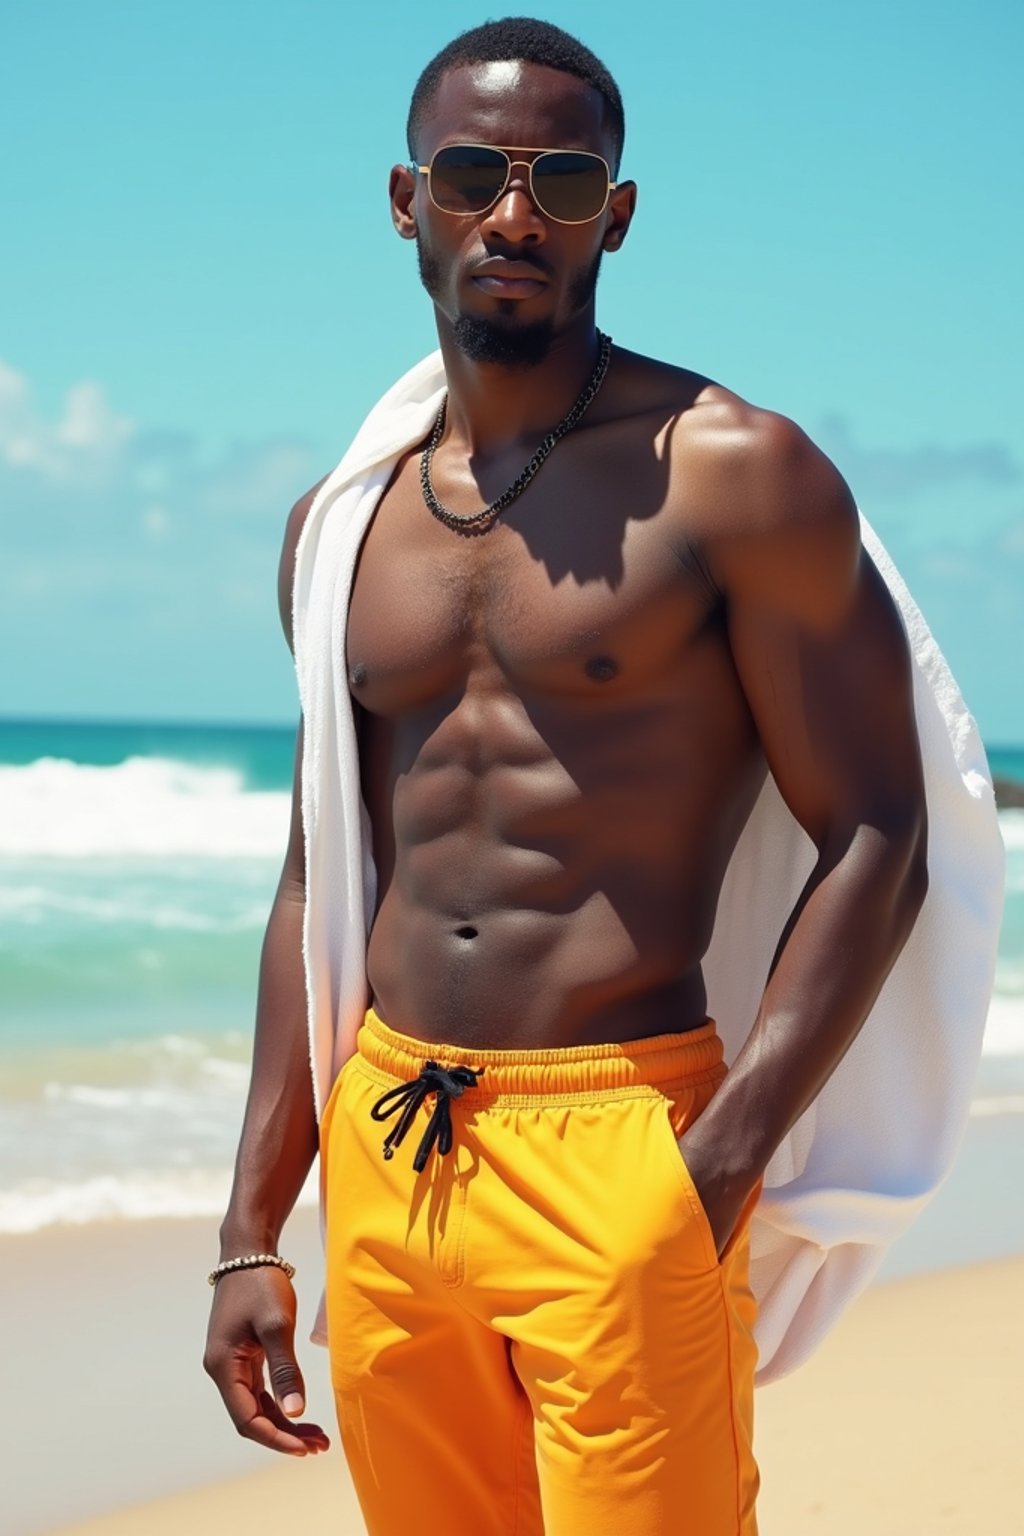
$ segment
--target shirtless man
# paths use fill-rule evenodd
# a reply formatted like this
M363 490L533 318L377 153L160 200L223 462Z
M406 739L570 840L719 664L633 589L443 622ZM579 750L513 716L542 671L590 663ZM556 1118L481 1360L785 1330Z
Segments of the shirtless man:
M442 431L424 471L422 442L398 462L362 547L349 611L346 653L379 886L366 959L372 1010L317 1130L310 1091L302 946L304 883L299 730L291 840L262 955L253 1077L221 1257L276 1254L279 1233L320 1145L327 1171L329 1349L342 1438L371 1536L408 1530L464 1536L752 1534L757 1480L750 1439L753 1364L746 1228L766 1163L853 1041L913 924L926 890L926 822L905 637L886 588L860 545L856 507L840 475L795 424L686 369L602 344L594 313L599 259L623 245L635 209L635 183L615 180L624 133L617 87L590 52L545 23L498 22L457 39L423 72L410 113L411 162L390 172L394 228L417 245L422 279L434 306L449 391ZM726 1074L701 975L726 865L768 771L819 854L796 910L778 915L781 940L749 1038ZM302 1456L327 1446L320 1427L296 1423L305 1394L293 1347L295 1294L279 1266L258 1263L218 1281L205 1362L240 1433L270 1448ZM502 495L581 396L586 408L517 495L467 524ZM313 493L289 517L279 598L290 643L293 555ZM387 1116L408 1098L418 1084L411 1139ZM537 163L547 150L590 157Z

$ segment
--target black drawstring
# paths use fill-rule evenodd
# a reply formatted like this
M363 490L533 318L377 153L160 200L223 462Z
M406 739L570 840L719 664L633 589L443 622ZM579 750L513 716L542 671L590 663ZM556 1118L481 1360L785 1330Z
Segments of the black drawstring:
M474 1087L485 1068L471 1069L463 1065L448 1071L432 1060L426 1062L418 1078L387 1090L371 1108L371 1116L379 1122L394 1114L404 1104L400 1118L383 1142L383 1154L386 1161L394 1156L394 1148L401 1143L426 1095L431 1092L437 1093L437 1102L415 1155L413 1165L415 1171L422 1171L432 1146L437 1141L439 1155L445 1155L450 1151L453 1139L450 1100L461 1096L467 1087Z

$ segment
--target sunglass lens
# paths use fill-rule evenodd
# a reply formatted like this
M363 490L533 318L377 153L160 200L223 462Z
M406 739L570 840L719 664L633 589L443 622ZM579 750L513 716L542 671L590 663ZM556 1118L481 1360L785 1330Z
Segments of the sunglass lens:
M508 174L508 159L499 151L477 146L451 146L438 151L431 162L430 187L431 195L437 205L445 211L457 214L477 213L487 208L499 194Z
M579 152L550 152L539 156L533 165L533 181L536 198L543 211L554 219L569 222L584 222L597 216L603 209L609 189L608 171L603 160L596 156Z

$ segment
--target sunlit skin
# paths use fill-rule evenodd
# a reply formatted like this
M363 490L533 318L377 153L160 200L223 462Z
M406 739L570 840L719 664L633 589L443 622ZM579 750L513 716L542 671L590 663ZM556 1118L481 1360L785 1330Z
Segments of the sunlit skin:
M615 347L606 382L582 424L558 445L532 484L483 537L465 538L428 514L418 480L419 446L398 463L362 548L348 620L346 661L360 734L362 786L372 825L380 891L366 958L375 1009L392 1027L425 1040L468 1046L530 1047L626 1040L699 1026L707 1006L701 967L727 862L768 771L818 851L817 864L794 912L779 911L780 948L749 1036L717 1096L679 1143L721 1249L769 1158L852 1042L912 926L926 889L926 823L905 636L884 585L860 547L855 504L838 472L795 425L693 372ZM435 492L453 512L472 513L504 491L589 378L597 352L593 294L580 301L581 279L624 243L636 205L636 185L624 180L593 223L562 227L534 207L522 168L487 215L457 218L432 206L424 177L399 164L389 178L392 222L426 262L450 394L446 431L432 464ZM288 857L264 946L253 1079L233 1198L222 1232L225 1255L273 1246L317 1148L308 1085L301 933L305 875L297 794ZM462 66L445 74L416 148L421 164L446 142L589 149L615 160L601 95L571 75L530 64ZM300 1455L327 1443L318 1426L292 1426L269 1399L257 1406L251 1362L262 1362L258 1315L295 1306L279 1272L259 1269L217 1296L210 1336L220 1380L235 1380L229 1409L251 1439ZM468 359L453 339L459 314L498 318L509 329L551 320L553 343L539 367L518 368ZM290 593L296 543L313 491L291 513L281 563L281 614L290 640ZM279 1397L300 1378L287 1328L266 1355ZM672 328L681 336L692 295L679 290ZM252 1336L248 1357L226 1341Z

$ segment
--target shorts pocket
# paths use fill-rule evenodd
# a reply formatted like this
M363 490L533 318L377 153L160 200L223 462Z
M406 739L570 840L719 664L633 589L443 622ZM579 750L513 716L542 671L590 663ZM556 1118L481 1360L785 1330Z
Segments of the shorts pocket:
M674 1123L676 1119L690 1119L694 1117L681 1116L672 1100L665 1097L659 1106L658 1116L661 1133L660 1137L677 1179L682 1188L694 1233L699 1243L706 1266L712 1269L719 1267L717 1247L709 1219L678 1144L677 1134Z

